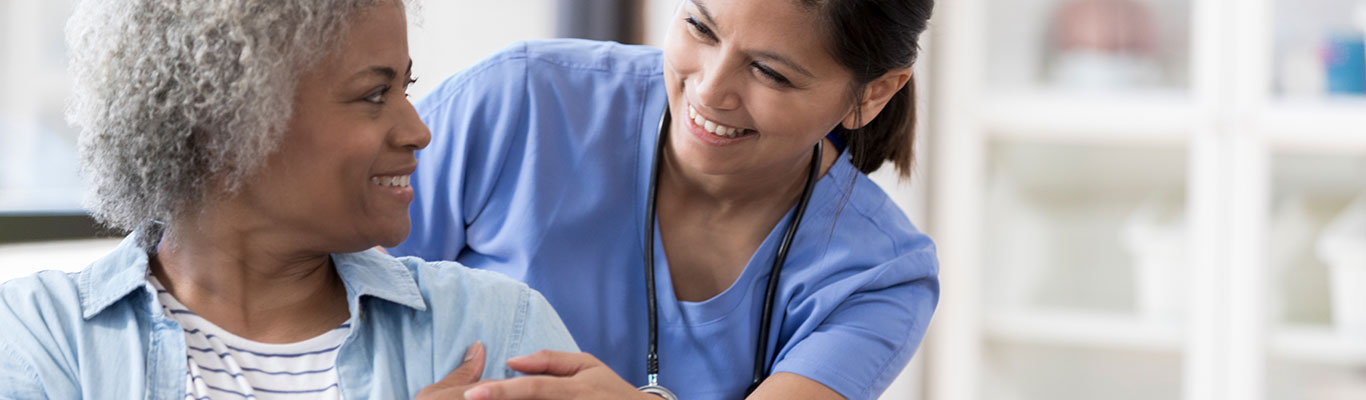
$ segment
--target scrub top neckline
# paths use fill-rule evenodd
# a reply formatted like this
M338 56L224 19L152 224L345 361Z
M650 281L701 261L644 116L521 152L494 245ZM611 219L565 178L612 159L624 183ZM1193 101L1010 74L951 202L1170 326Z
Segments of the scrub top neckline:
M776 248L796 209L794 204L771 230L747 262L739 276L724 290L711 298L700 301L678 300L672 284L669 264L663 246L658 221L653 221L650 225L654 231L654 243L648 244L654 247L655 277L661 323L672 325L699 326L721 321L749 296L756 296L757 284L767 282ZM827 217L839 201L839 186L852 167L845 152L840 151L835 162L818 180L812 194L811 202L794 242L794 250L803 244L801 238L808 236L808 230L827 229L810 222ZM653 116L647 113L642 124L642 132L637 158L639 162L637 170L638 226L645 230L645 203L648 199L650 173L659 137L659 124L664 115L662 111ZM665 98L661 101L667 105L667 95L660 84L659 95ZM780 282L780 296L784 285ZM787 264L784 268L797 268ZM644 237L642 231L637 237Z
M795 209L795 204L771 230L747 262L739 276L722 292L708 299L700 301L678 300L673 287L670 266L662 242L658 221L652 225L655 231L654 240L655 276L661 323L673 325L698 326L721 321L727 316L748 297L755 296L762 292L760 286L767 283L775 251ZM812 203L804 218L792 245L795 252L802 245L813 245L811 241L802 239L812 236L812 232L825 232L829 228L812 222L819 220L827 220L839 199L837 195L840 179L833 176L836 172L846 173L850 165L842 157L817 183L812 195ZM788 264L784 266L785 271L806 267L794 265L790 256ZM778 295L784 296L782 288L790 285L780 281ZM756 303L763 301L756 298Z

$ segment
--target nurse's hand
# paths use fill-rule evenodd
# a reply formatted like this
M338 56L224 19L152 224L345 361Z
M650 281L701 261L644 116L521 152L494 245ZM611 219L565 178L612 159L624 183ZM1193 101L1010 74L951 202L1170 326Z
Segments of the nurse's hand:
M516 357L507 360L508 367L525 374L538 376L526 376L497 381L485 381L464 393L467 400L537 399L628 399L659 400L659 397L641 392L614 373L608 366L588 353L572 353L543 350L526 356Z
M473 387L482 375L485 362L485 349L481 342L475 342L467 351L463 359L462 364L441 380L425 388L415 396L414 400L453 400L463 399L464 392Z

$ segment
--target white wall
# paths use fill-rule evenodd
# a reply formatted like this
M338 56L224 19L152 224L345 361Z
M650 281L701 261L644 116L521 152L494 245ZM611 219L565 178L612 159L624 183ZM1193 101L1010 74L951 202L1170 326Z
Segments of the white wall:
M420 80L408 90L413 99L420 99L452 74L519 40L549 38L554 36L555 0L482 1L476 0L429 0L420 2L410 13L409 45L414 64L414 73Z
M111 251L118 245L120 239L98 239L96 240L84 240L0 245L0 283L19 277L25 276L44 270L57 270L71 272L77 271Z

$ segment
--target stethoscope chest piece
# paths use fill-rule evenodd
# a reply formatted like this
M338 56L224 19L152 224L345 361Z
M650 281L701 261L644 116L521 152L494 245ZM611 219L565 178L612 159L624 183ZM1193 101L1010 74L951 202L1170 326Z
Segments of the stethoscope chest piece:
M649 384L638 388L638 390L644 393L653 394L658 396L666 400L678 400L677 396L665 387L654 384Z

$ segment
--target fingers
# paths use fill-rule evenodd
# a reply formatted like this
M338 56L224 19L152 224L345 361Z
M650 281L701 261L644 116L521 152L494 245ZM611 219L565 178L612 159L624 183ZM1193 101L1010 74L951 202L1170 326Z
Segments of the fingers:
M517 399L566 399L581 398L588 395L598 398L621 399L651 397L638 391L595 357L587 353L572 353L545 350L531 354L506 360L508 367L523 373L541 376L527 376L498 381L479 382L464 392L464 397L469 400Z
M436 384L446 386L455 386L471 384L477 381L483 374L485 363L485 349L482 342L477 341L468 348L463 359L462 364Z
M459 394L478 381L483 373L485 361L485 349L481 342L476 342L467 349L460 365L441 380L421 390L414 400L441 399L458 398Z
M545 376L537 376L533 377L522 377L481 384L465 392L463 397L467 400L540 399L553 397L558 398L573 398L572 393L566 393L567 385L559 381L565 378Z
M525 374L536 375L570 376L589 368L602 363L589 353L573 353L547 350L543 350L528 355L516 357L507 360L507 366L512 369Z

